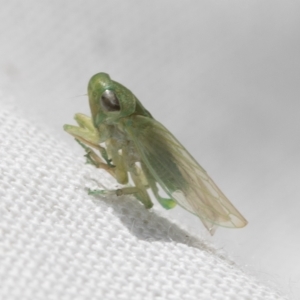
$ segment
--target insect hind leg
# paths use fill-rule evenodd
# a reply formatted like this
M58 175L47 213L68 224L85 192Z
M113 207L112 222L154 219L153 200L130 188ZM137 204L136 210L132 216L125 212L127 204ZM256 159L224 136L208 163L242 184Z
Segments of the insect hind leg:
M103 196L116 195L116 196L129 195L133 194L136 198L142 202L147 209L151 208L153 205L154 204L150 201L146 201L148 200L147 198L143 196L143 191L140 189L136 187L124 187L124 188L113 190L93 190L89 189L88 192L89 195L99 195Z

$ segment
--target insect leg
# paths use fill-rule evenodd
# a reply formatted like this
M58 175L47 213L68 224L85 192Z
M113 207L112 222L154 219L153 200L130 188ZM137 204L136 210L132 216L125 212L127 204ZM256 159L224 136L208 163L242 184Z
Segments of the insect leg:
M139 201L143 203L146 208L150 208L154 205L153 204L147 192L147 188L149 188L149 186L146 178L142 170L137 164L136 162L139 161L139 158L135 152L135 150L132 146L132 145L128 140L127 143L122 145L122 149L121 150L124 166L126 173L129 172L137 190L137 192L133 194Z
M89 195L100 195L104 196L111 195L117 195L117 196L133 194L137 199L143 203L146 208L150 209L153 205L148 194L146 190L147 187L148 189L148 185L145 186L143 181L139 179L139 172L138 167L132 166L129 170L131 174L132 179L134 182L136 186L130 187L124 187L119 189L113 190L93 190L89 189L88 192Z
M138 190L138 192L134 194L137 199L143 203L146 208L150 208L154 205L153 204L147 192L148 185L145 185L145 180L141 180L143 179L142 174L141 176L142 171L139 167L134 164L128 166L129 171L131 175L131 177L135 185Z
M133 194L140 192L140 191L141 190L136 187L124 187L124 188L113 190L93 190L89 189L88 192L89 195L101 195L105 196L110 195L117 195L117 196Z
M107 149L107 150L112 159L113 164L116 166L115 169L115 173L117 181L121 184L127 184L128 182L128 176L126 167L125 163L125 159L122 152L120 151L119 150L120 146L119 144L119 140L115 139L109 139L106 141Z
M116 178L115 170L114 166L110 165L107 164L102 161L101 157L100 157L89 147L88 147L78 139L75 139L84 149L86 151L86 155L85 156L87 159L87 163L94 165L97 168L101 168L105 170L109 173L114 177Z
M157 187L155 178L152 175L144 163L142 163L142 169L144 172L146 176L148 182L152 191L156 198L162 206L166 209L171 209L175 207L177 203L172 199L166 198L161 197L158 192L158 188Z
M101 132L95 128L93 122L91 118L83 114L75 114L75 119L79 126L68 125L64 125L64 130L73 136L74 136L77 141L80 140L84 144L94 148L98 150L105 161L108 165L113 166L110 159L109 159L105 148L99 145L99 143L107 138L107 132L102 130Z

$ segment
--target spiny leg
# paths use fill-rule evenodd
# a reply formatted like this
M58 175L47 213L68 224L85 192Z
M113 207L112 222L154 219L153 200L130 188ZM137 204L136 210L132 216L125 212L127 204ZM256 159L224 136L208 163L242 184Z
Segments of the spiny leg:
M89 195L100 195L104 196L111 195L117 195L117 196L134 194L139 192L140 190L136 187L126 187L122 188L113 190L95 190L89 189L88 192Z
M144 183L141 179L143 177L142 172L142 170L138 167L134 165L129 168L129 171L131 175L133 181L136 186L130 187L124 187L119 189L113 190L93 190L89 189L88 193L91 195L100 195L104 196L111 195L117 195L117 196L133 194L140 202L142 202L147 209L152 208L153 204L148 194L146 189L150 187Z

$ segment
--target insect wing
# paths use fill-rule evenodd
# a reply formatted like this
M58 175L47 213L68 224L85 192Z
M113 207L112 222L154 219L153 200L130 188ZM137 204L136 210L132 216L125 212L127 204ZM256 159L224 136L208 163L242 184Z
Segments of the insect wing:
M245 226L247 222L244 218L220 190L208 175L206 171L202 168L188 152L166 128L156 120L139 115L131 116L126 124L125 129L129 137L133 141L142 160L155 179L169 196L185 209L198 216L211 234L215 233L216 225L220 226L237 228Z

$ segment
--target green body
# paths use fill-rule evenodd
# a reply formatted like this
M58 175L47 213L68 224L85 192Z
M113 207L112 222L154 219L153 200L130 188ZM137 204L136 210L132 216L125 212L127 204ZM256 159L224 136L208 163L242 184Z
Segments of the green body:
M73 136L85 148L87 160L97 167L107 170L121 184L125 186L128 182L128 176L131 176L134 186L124 187L115 191L91 191L92 194L134 194L148 209L153 205L146 189L151 189L162 206L167 209L173 208L177 203L200 218L207 229L213 234L215 229L215 224L227 227L244 227L247 222L217 187L204 170L167 129L153 118L131 91L120 84L110 79L109 75L100 72L91 78L88 85L88 95L92 118L81 114L76 114L75 119L80 126L65 125L64 129ZM158 192L159 184L170 198L162 198ZM100 157L93 149L99 150Z

